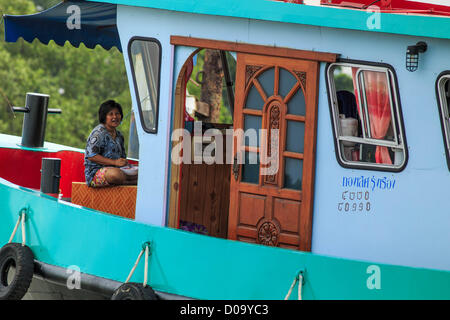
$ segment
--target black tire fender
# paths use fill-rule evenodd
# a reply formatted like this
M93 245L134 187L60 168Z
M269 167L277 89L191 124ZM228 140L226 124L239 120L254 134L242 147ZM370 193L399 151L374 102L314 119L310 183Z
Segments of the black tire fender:
M18 243L8 243L0 249L0 300L20 300L27 292L32 280L34 272L34 254L28 246L23 246ZM12 280L8 284L8 275L11 267L15 267L15 274Z
M123 283L120 287L115 290L110 300L158 300L158 299L153 289L149 286L144 287L142 283Z

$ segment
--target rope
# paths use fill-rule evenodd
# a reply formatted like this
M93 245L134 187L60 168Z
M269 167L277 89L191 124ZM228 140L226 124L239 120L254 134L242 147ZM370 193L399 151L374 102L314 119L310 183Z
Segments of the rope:
M125 283L128 283L132 276L141 258L145 251L145 262L144 275L144 279L143 286L145 287L147 286L148 274L148 260L150 244L151 243L147 242L143 244L143 247L139 254L137 259L126 280Z
M145 248L145 264L144 275L144 279L143 286L145 287L147 286L148 270L148 261L149 249L147 245Z
M128 282L133 274L137 266L137 265L139 262L143 253L144 253L144 249L142 249L135 263L126 280L125 283L129 283Z
M12 233L8 242L9 243L11 243L16 233L20 223L21 221L22 237L22 246L25 246L26 241L25 226L24 221L25 223L26 213L26 209L22 208L19 214L19 218Z
M300 274L299 273L298 279L299 283L298 288L298 300L302 300L302 292L303 280L303 276Z
M22 224L21 222L22 226L22 246L25 246L26 239L25 228L25 212L22 212Z
M8 242L8 243L12 243L11 242L16 232L20 222L21 218L21 216L19 216L19 218L16 224L12 234Z
M284 300L288 300L289 299L293 289L297 283L298 281L298 300L302 300L302 294L303 278L302 271L300 271L296 276L292 284L291 285L289 290Z

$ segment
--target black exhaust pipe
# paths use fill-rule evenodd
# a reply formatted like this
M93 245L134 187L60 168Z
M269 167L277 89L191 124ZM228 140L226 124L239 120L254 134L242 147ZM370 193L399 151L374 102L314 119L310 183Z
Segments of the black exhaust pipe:
M37 147L43 147L45 139L45 134L47 115L49 113L61 113L61 109L48 109L49 95L37 93L27 93L26 98L25 107L13 107L13 111L18 112L25 112L23 123L22 132L22 146L34 148Z

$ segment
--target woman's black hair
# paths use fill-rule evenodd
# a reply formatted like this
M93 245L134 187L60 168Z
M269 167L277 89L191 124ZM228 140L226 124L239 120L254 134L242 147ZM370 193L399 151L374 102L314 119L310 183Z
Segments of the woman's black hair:
M98 118L100 123L104 124L106 120L106 116L109 112L115 108L117 108L121 116L121 119L123 119L123 113L121 105L113 100L110 100L103 102L100 106L98 113Z

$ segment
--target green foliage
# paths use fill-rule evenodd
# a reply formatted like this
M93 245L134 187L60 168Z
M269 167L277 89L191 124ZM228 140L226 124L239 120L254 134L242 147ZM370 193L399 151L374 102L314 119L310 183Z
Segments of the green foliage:
M125 118L119 129L124 135L127 144L131 105L131 100L122 53L115 48L108 51L99 46L94 49L89 49L82 45L78 48L73 47L67 41L64 47L58 46L52 40L47 46L36 40L31 44L20 39L15 43L0 42L0 115L0 132L15 135L21 135L23 114L11 113L8 101L15 106L24 106L26 93L31 92L50 94L49 108L62 108L62 114L49 114L47 120L46 141L72 146L84 149L87 138L90 132L98 122L97 112L100 105L104 100L113 99L122 105ZM35 4L47 9L60 1L44 0L0 0L0 8L3 14L28 14L36 12ZM4 32L3 27L0 32L0 37L4 40Z
M341 73L335 76L335 81L336 91L347 90L345 91L353 92L353 82L352 77L347 74L343 73Z
M13 15L26 14L30 14L35 12L35 7L33 2L29 0L0 0L0 9L2 12L2 14L9 14ZM3 30L2 33L3 35Z
M194 65L192 73L190 79L192 80L187 82L187 89L190 94L190 95L194 96L198 99L200 99L201 93L201 84L198 83L197 80L200 82L202 81L202 76L198 74L199 72L203 70L204 58L205 50L201 50L201 51L197 53L196 64Z
M353 79L351 75L351 69L352 68L339 66L335 68L334 73L334 78L336 90L337 91L345 90L346 91L352 92L354 91L353 86Z
M191 81L188 81L187 85L187 89L190 95L195 97L200 101L201 91L201 86L200 82L202 81L202 74L200 73L203 69L205 50L202 50L197 53L196 63L194 66L191 76ZM230 109L230 105L228 102L226 83L224 77L223 81L222 92L222 98L220 106L220 112L219 123L233 124L232 115ZM230 76L233 82L235 78L236 62L232 56L227 51L226 56L227 60L230 71ZM234 91L234 83L233 85L233 93Z
M54 6L61 2L63 0L35 0L33 1L38 9L40 7L44 10Z

